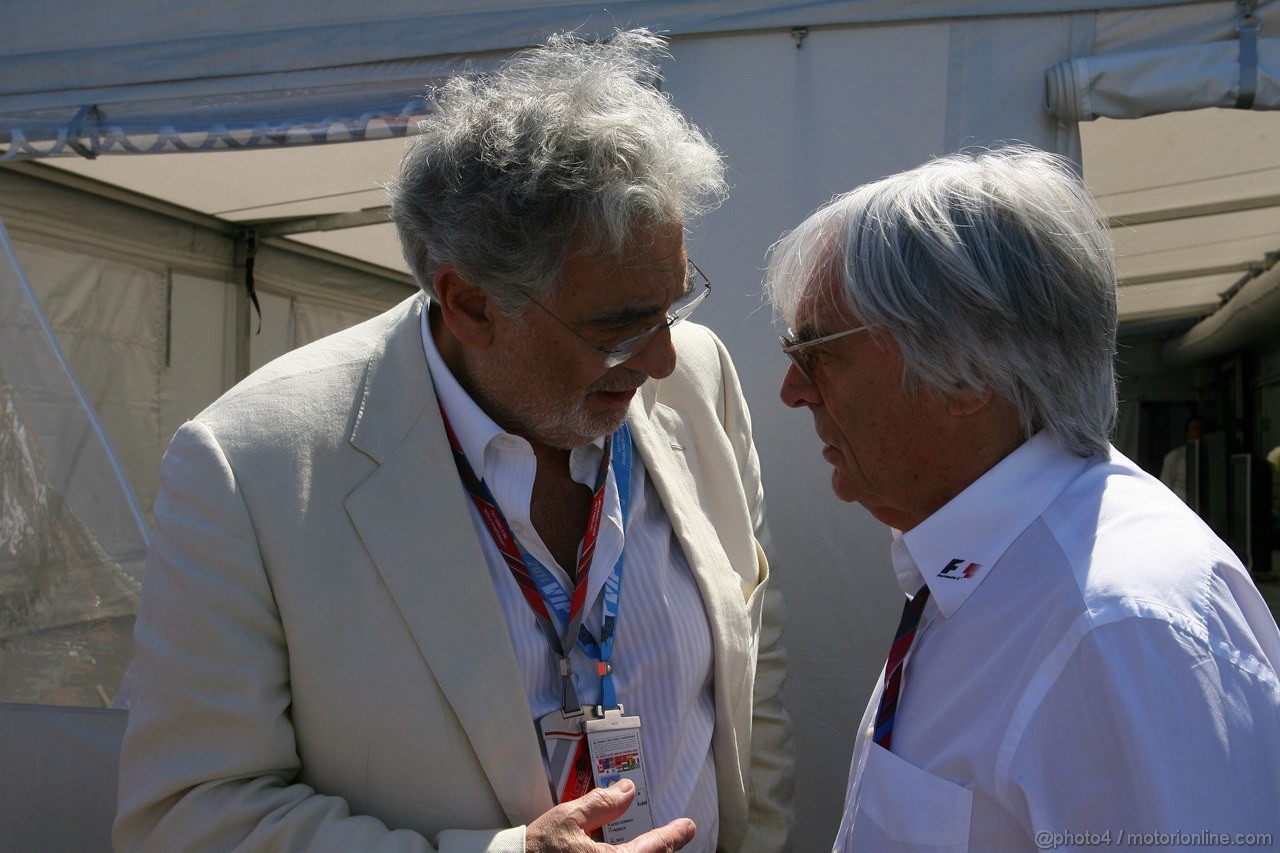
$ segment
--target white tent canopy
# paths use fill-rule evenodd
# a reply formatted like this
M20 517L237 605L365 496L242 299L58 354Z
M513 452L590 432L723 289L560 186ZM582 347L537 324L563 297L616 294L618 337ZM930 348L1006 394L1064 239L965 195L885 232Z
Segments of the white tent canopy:
M11 142L5 158L71 154L188 152L360 140L402 136L421 112L420 89L428 80L489 67L497 56L528 43L534 34L566 29L606 32L614 26L641 24L678 36L748 32L781 27L904 23L985 18L994 15L1054 15L1150 5L1139 0L1041 0L1037 3L928 0L906 4L883 0L845 0L841 2L622 2L603 10L593 4L487 2L422 5L398 0L356 5L338 2L254 5L207 0L155 15L120 15L116 8L74 0L52 0L36 14L9 16L0 40L0 132Z
M788 703L797 722L799 849L819 849L833 838L856 721L881 665L900 601L887 558L888 533L861 510L836 502L806 414L785 410L775 396L785 364L759 290L765 248L833 194L957 148L1019 139L1082 161L1085 175L1109 214L1134 221L1115 230L1123 277L1122 314L1129 322L1190 321L1216 310L1221 294L1280 248L1280 207L1241 203L1280 195L1279 114L1265 112L1270 84L1259 83L1253 111L1212 110L1075 124L1045 110L1048 74L1066 62L1190 49L1235 56L1237 3L984 0L846 0L834 2L625 2L608 4L507 2L419 3L392 0L253 3L228 0L165 4L144 15L82 0L55 0L8 9L0 37L0 147L0 213L41 296L54 301L77 270L109 262L147 271L139 298L153 319L131 342L153 354L154 373L85 383L99 403L125 385L146 396L145 422L104 418L145 504L167 436L246 368L412 292L379 186L394 173L424 82L461 69L481 73L506 52L568 27L594 34L640 24L673 36L661 86L728 157L731 198L691 231L690 252L716 285L698 316L725 340L737 361L754 418L774 539L774 564L790 610ZM259 337L243 298L243 236L250 227L264 235L254 264L265 328ZM1280 35L1280 2L1258 3L1259 41ZM166 149L212 147L207 152L111 156L163 140ZM74 155L73 141L98 159L64 156L19 162L41 152ZM299 218L316 225L363 225L289 233ZM367 140L333 145L290 144L347 139L363 126ZM1270 47L1263 47L1258 80L1271 79ZM1240 208L1226 214L1203 207L1213 202ZM1135 116L1170 108L1138 105Z

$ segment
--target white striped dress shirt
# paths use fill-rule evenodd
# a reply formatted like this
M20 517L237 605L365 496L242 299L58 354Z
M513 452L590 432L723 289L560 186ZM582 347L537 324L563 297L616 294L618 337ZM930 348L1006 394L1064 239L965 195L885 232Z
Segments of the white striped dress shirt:
M628 713L641 716L646 772L655 823L661 825L681 816L693 819L699 831L686 851L714 851L718 832L718 802L711 742L715 719L710 628L698 588L639 453L633 453L625 565L613 660L617 697ZM520 544L552 573L566 591L573 591L568 575L556 562L529 521L536 462L533 449L524 438L503 431L469 396L446 366L433 341L424 310L422 328L424 347L435 391L474 472L484 480ZM532 723L561 706L559 665L473 502L467 501L520 667ZM601 622L601 594L605 581L623 548L624 532L613 468L608 475L602 521L588 584L586 626L598 639ZM602 438L570 452L570 473L574 480L593 489L604 445ZM595 664L578 648L572 654L573 678L580 701L591 705L599 701L599 679Z

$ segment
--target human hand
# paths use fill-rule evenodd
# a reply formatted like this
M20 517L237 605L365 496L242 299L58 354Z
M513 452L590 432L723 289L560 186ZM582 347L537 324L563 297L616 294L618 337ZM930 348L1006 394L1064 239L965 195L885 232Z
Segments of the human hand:
M575 800L554 807L529 824L526 830L525 853L672 853L684 847L695 836L696 828L692 820L682 818L652 830L622 845L614 846L594 841L589 834L624 814L635 796L634 783L624 779L606 789L598 788Z

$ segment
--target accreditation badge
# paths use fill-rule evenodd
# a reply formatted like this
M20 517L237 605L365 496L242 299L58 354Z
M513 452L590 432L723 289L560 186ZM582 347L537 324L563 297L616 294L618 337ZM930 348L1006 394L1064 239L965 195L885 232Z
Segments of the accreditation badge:
M586 740L585 722L594 712L593 706L584 706L575 711L555 710L539 719L539 729L548 765L553 796L557 803L569 802L588 792L591 788L592 776Z
M586 717L585 730L590 756L590 766L596 786L604 789L623 778L630 779L636 787L635 799L623 815L603 828L604 840L610 844L625 843L654 828L641 741L641 724L639 716L626 716L621 704L615 709L604 710L598 717L596 708Z

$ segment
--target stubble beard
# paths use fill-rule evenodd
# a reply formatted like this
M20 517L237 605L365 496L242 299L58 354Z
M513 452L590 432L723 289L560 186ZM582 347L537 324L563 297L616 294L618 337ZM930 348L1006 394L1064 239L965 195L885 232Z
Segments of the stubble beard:
M615 432L626 421L627 409L608 413L592 413L586 407L586 396L596 391L625 391L639 386L648 377L636 371L607 374L576 394L554 387L532 388L528 376L528 367L517 354L507 353L484 376L475 376L476 400L504 430L550 447L569 450L589 444L601 436Z

